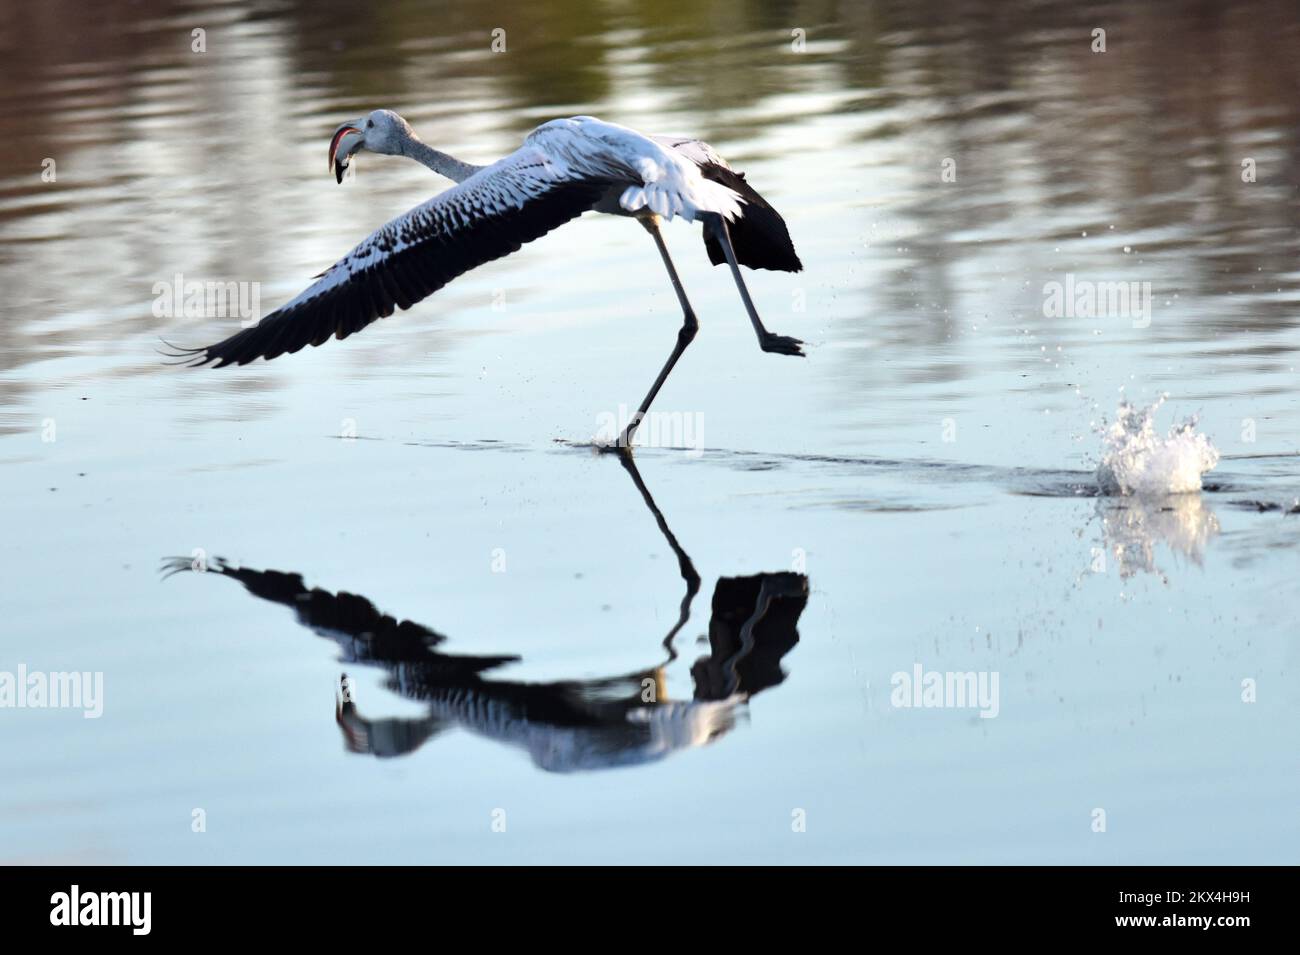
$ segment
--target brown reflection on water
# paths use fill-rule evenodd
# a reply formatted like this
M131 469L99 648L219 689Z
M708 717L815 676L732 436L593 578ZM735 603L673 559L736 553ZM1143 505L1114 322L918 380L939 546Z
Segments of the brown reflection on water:
M324 137L339 119L381 104L401 109L443 146L481 161L509 148L524 131L555 114L589 112L636 124L645 115L726 143L733 156L762 157L784 202L824 210L815 282L870 294L873 307L854 309L831 333L847 341L877 339L914 364L905 375L929 381L960 381L979 356L961 348L962 310L1038 310L1041 285L1065 269L1106 269L1105 278L1160 278L1162 292L1201 301L1159 334L1213 349L1226 334L1294 329L1300 297L1297 238L1300 180L1300 13L1294 2L1104 5L1087 10L1068 2L747 3L671 0L615 7L591 0L551 3L237 3L211 7L160 0L99 2L0 2L0 53L6 61L0 128L10 158L0 186L0 277L6 296L0 331L0 375L46 357L106 353L105 374L154 368L148 350L162 329L149 310L152 284L182 268L188 275L259 278L275 302L362 229L329 213L341 202L323 176ZM867 271L850 272L881 209L861 206L880 202L905 237L867 245ZM1117 222L1141 249L1141 275L1099 245ZM25 381L0 376L0 409L10 413L22 400ZM1098 238L1063 261L1054 248L1084 230ZM943 157L958 158L958 183L938 182ZM1016 273L970 284L971 265ZM507 53L491 53L491 30L505 27ZM207 53L190 51L194 27L207 29ZM1091 52L1090 30L1107 30L1107 52ZM41 162L56 159L58 182L41 182ZM1254 158L1259 181L1242 183L1241 161ZM807 31L807 52L790 51L793 28ZM446 344L432 332L427 351Z

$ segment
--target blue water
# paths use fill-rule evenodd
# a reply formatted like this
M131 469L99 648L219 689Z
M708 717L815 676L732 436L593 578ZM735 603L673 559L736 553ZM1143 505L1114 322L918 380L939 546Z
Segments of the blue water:
M142 3L91 42L66 29L56 1L47 17L5 3L7 164L0 182L0 569L0 671L101 672L104 712L0 707L0 861L153 862L1295 862L1299 845L1297 760L1300 447L1296 45L1300 20L1288 4L1250 4L1200 16L1108 7L1109 51L1090 52L1091 19L1067 4L993 5L951 18L892 4L817 21L720 3L683 7L315 5L308 9ZM767 326L809 342L807 360L760 353L726 271L709 267L692 227L674 222L667 237L703 326L656 405L692 429L687 446L639 448L637 475L587 446L603 419L636 404L673 343L680 313L649 239L630 223L589 215L351 339L242 369L176 369L161 362L159 338L200 345L231 333L231 318L154 315L155 284L186 279L259 282L263 311L285 300L370 230L443 186L413 163L363 154L342 187L326 173L325 148L336 124L380 105L401 110L426 140L474 162L496 159L542 120L585 112L654 132L693 132L713 142L785 216L807 270L748 277ZM1159 430L1190 414L1223 456L1200 493L1144 499L1098 497L1099 428L1123 400L1150 407L1164 394ZM1045 285L1066 277L1152 284L1151 321L1044 315ZM916 668L997 676L998 708L897 706L894 679ZM206 23L207 53L191 53L190 30ZM505 24L507 53L490 52L490 29ZM1256 160L1257 181L1242 183L1240 158Z

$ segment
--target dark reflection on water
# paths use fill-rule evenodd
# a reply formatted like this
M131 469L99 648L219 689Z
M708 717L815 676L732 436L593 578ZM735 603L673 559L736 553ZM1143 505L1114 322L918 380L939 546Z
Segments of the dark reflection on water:
M537 767L558 773L644 764L712 742L734 728L737 708L786 678L780 662L798 642L797 624L808 598L808 579L802 574L783 572L719 578L714 587L708 633L710 653L693 663L694 698L690 702L667 699L664 668L678 655L672 641L686 623L700 580L691 561L668 526L630 458L620 457L678 561L686 587L680 618L663 641L665 658L635 672L607 677L545 682L518 682L485 675L520 658L514 655L471 656L442 652L446 637L425 625L384 614L362 595L308 588L301 574L236 566L220 558L197 565L184 556L164 561L166 575L193 569L236 580L253 596L292 608L300 624L338 644L344 662L384 668L387 689L428 706L423 717L367 718L359 709L346 674L341 675L336 717L349 751L387 757L406 755L443 731L456 727L526 750Z

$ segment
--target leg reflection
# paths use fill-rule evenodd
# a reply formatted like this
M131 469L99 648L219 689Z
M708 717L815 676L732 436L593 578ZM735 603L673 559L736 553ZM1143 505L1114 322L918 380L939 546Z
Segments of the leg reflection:
M708 630L710 652L693 665L694 699L674 701L666 693L666 668L677 656L672 642L689 620L691 604L702 583L694 565L669 528L629 456L619 456L678 560L686 587L678 619L662 642L668 657L634 672L607 677L541 682L509 680L495 674L521 658L512 654L472 655L443 652L446 637L429 627L385 614L363 596L308 587L300 574L242 567L217 558L206 566L209 575L235 580L255 597L290 608L300 624L337 645L342 662L381 669L387 690L425 705L425 713L416 718L372 718L362 714L351 679L343 676L334 713L348 750L387 758L411 753L444 730L457 728L526 750L535 764L548 771L565 772L641 764L712 741L733 728L736 710L759 692L783 682L782 659L798 642L797 623L807 601L807 579L801 574L779 573L720 578L715 586ZM192 568L188 557L166 561L167 576Z

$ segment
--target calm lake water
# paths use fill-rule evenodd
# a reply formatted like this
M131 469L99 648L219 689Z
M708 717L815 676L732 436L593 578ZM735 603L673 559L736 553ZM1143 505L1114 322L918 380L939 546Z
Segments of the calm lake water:
M0 131L8 153L0 184L0 674L100 673L99 718L72 708L0 707L0 862L856 862L1295 863L1299 854L1300 456L1300 15L1293 2L1079 6L1067 2L823 4L646 3L102 3L0 3ZM651 242L629 222L590 215L349 340L238 370L167 367L158 339L199 346L231 334L239 318L167 308L177 281L255 283L263 313L284 301L373 229L446 185L409 161L363 153L342 186L326 170L326 147L337 124L381 106L399 110L428 142L475 163L497 159L545 119L587 113L652 132L697 134L715 145L785 215L806 271L750 273L749 286L769 328L809 342L806 360L760 353L726 270L710 268L694 225L665 230L703 329L659 398L658 440L631 470L587 447L603 421L636 404L672 345L681 316ZM1098 497L1094 475L1122 401L1150 408L1159 434L1189 417L1222 457L1198 494ZM929 674L977 694L918 707ZM1096 286L1134 291L1126 309L1079 306Z

